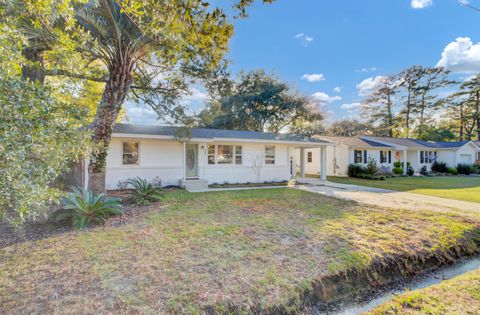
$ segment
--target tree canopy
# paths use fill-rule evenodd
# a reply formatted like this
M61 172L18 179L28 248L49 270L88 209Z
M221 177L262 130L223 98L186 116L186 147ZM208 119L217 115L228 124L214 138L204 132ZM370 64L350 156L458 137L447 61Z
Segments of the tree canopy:
M246 73L241 73L236 81L231 82L229 90L217 100L213 100L207 109L200 113L200 125L207 127L242 130L265 131L278 132L285 128L296 126L310 122L319 122L323 120L323 116L319 111L316 104L307 97L296 92L274 75L267 74L261 69Z

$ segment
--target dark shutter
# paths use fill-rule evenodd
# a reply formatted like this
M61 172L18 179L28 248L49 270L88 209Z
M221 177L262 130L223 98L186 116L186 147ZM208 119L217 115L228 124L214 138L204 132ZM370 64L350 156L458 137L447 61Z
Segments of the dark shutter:
M420 163L422 163L423 165L424 161L424 151L421 151L420 154Z
M368 160L367 155L367 150L364 150L364 163L365 163L369 162L366 160Z
M391 151L388 151L388 163L391 163L391 159L392 155L391 156Z

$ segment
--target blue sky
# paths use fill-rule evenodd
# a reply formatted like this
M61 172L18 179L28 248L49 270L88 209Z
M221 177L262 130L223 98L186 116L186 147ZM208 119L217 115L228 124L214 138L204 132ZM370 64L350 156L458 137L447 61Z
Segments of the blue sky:
M235 34L230 43L230 50L227 57L231 62L231 69L234 74L242 70L264 69L268 72L273 72L300 92L313 97L328 116L328 122L357 115L356 108L362 97L375 82L376 77L397 72L414 64L428 66L443 65L455 72L456 77L466 77L480 71L480 13L459 5L458 0L345 0L341 1L303 0L278 0L270 5L258 3L249 9L249 18L234 20ZM206 95L197 89L188 101L193 111L197 111L201 108ZM140 114L131 121L137 123L153 120L148 112L137 110ZM470 0L471 4L480 6L480 0Z

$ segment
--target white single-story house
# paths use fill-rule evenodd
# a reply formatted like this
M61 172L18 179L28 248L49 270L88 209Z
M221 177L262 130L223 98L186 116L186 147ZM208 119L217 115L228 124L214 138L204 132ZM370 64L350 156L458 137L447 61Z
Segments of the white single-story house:
M315 138L320 139L334 143L335 145L327 149L327 174L330 176L347 176L348 164L354 164L367 165L369 159L374 159L378 167L392 170L395 162L401 162L405 174L408 163L413 168L415 172L419 172L422 167L426 165L428 172L434 161L444 162L450 167L456 167L459 163L473 164L480 159L480 145L473 141L441 142L433 142L407 138L398 138L367 136L354 137L316 136ZM298 163L295 168L302 174L309 174L316 175L319 171L317 164L319 154L318 150L312 149L302 149L296 153ZM302 159L305 168L302 172Z
M151 181L159 178L163 186L172 185L180 185L192 189L204 189L210 184L287 181L295 177L295 151L302 149L316 149L320 160L326 161L326 148L334 145L327 140L290 134L276 134L259 132L195 128L185 129L180 127L145 125L117 124L114 128L106 164L106 188L110 190L118 189L120 182L137 176ZM322 179L326 179L326 163L321 164L319 160L318 171Z

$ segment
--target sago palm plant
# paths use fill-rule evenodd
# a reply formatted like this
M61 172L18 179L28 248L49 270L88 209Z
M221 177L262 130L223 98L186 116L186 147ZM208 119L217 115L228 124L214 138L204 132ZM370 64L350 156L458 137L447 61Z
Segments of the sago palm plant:
M102 224L111 216L122 213L122 206L119 199L106 197L105 194L101 194L95 195L91 190L87 190L74 187L71 192L66 195L63 199L63 208L55 213L54 216L57 221L70 220L73 226L80 229L96 224Z
M133 186L133 190L131 192L134 202L139 205L146 205L164 198L161 188L150 183L146 180L139 177L134 178L130 179L129 178L128 183Z

